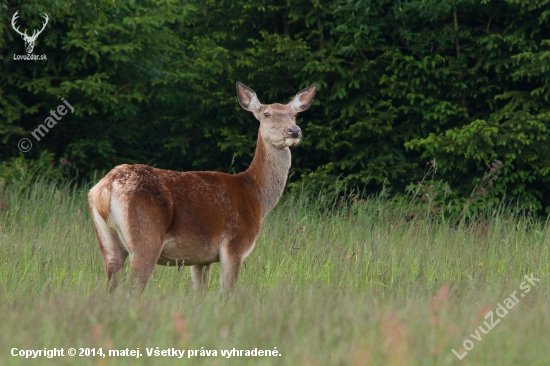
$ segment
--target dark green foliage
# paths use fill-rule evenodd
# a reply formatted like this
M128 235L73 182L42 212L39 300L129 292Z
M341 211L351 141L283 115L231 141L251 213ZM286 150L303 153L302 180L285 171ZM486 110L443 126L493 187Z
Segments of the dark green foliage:
M263 103L286 102L301 88L317 82L320 86L315 104L297 120L304 132L304 141L294 152L292 180L314 180L318 186L334 183L337 178L349 187L365 187L373 194L388 186L394 194L412 190L423 177L427 161L438 164L423 187L446 185L444 197L460 207L482 208L499 202L504 197L518 199L520 204L543 213L550 205L549 99L550 95L550 0L466 1L253 1L249 0L199 1L85 1L50 0L25 2L11 1L0 4L0 115L2 171L11 171L22 159L16 145L48 117L63 96L75 107L75 113L65 116L24 158L33 161L46 151L71 163L72 177L90 178L93 170L107 170L120 163L145 163L168 169L243 171L252 159L258 123L237 105L234 86L238 80L254 89ZM34 54L47 54L47 61L13 61L13 54L24 54L23 42L9 25L14 11L19 10L22 28L37 29L46 11L51 21L38 39ZM484 181L498 160L503 166Z

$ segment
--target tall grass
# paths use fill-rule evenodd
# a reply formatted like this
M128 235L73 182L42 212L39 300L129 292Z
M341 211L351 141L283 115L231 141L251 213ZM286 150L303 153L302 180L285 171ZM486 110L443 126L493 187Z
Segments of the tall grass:
M0 213L0 326L0 365L85 364L114 365L188 364L199 365L385 365L550 365L550 307L548 303L550 270L550 233L546 222L514 212L505 206L474 218L446 217L430 213L410 215L411 207L395 208L382 197L342 197L338 191L320 193L298 188L287 194L264 222L256 247L245 263L235 292L229 297L219 293L219 267L214 265L209 292L202 294L192 291L189 271L157 266L141 298L121 288L113 294L107 294L102 261L86 204L86 190L58 186L38 180L29 185L5 186L0 194L3 209ZM13 349L72 348L139 349L144 357L69 357L28 359L10 356ZM470 338L489 310L494 311L515 290L520 301L500 322L479 341ZM217 350L218 357L147 357L146 348ZM257 349L273 350L276 346L282 357L222 357L220 349ZM519 286L531 273L541 281L521 298ZM464 353L463 342L469 338L475 345L461 362L452 352Z

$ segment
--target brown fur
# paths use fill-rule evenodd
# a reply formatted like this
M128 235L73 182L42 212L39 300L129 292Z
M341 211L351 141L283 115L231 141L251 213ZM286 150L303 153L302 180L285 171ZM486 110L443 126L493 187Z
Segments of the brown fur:
M316 86L304 89L286 106L278 104L264 106L259 103L254 92L238 82L237 90L241 106L250 111L261 121L255 156L251 165L245 172L234 175L217 172L178 172L159 169L144 165L122 165L115 168L90 190L88 197L96 234L104 261L107 276L110 281L122 267L125 259L129 254L132 280L143 290L155 264L164 265L192 266L191 272L195 288L205 287L211 263L221 262L221 282L224 289L232 289L237 278L242 262L252 250L263 219L279 200L285 185L290 165L290 146L299 141L298 128L295 124L295 115L309 106L315 94Z

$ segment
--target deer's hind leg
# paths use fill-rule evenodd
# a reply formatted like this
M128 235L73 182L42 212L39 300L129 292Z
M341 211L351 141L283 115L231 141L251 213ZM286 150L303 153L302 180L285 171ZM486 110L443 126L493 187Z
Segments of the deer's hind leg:
M112 200L112 208L125 243L124 243L130 257L130 278L132 286L136 286L141 293L144 290L156 264L159 261L162 250L164 233L167 231L165 213L160 205L153 198L146 196L133 196L132 199L120 200L116 199Z

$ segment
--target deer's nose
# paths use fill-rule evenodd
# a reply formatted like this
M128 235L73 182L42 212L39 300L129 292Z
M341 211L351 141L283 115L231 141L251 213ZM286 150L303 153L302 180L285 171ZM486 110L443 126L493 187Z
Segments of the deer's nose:
M289 137L294 138L300 138L302 135L301 129L297 126L291 126L293 127L288 127L287 132Z

